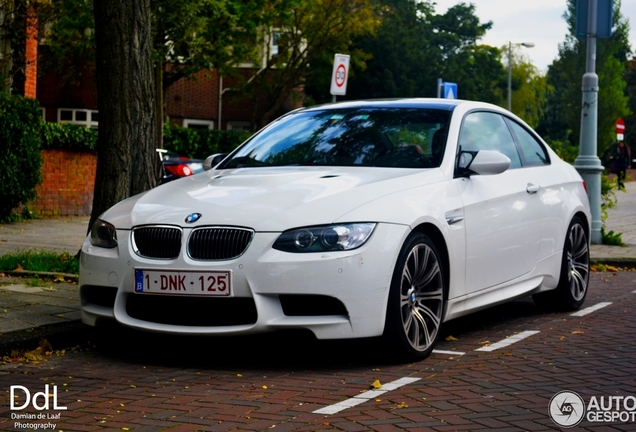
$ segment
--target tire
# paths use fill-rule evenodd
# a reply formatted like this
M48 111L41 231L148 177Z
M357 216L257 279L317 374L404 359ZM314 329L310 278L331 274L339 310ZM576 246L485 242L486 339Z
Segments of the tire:
M445 271L443 263L435 245L429 237L419 232L409 234L402 248L398 258L392 279L387 310L384 336L388 343L399 350L400 357L411 359L423 359L431 353L440 335L446 299Z
M554 290L533 295L533 300L537 306L545 308L571 311L579 309L584 302L588 290L590 266L589 247L588 235L583 222L579 217L574 217L569 226L565 241L558 285Z

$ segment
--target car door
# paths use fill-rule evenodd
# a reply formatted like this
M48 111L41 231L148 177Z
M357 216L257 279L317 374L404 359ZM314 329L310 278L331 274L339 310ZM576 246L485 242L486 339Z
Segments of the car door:
M466 295L491 287L496 286L521 277L534 269L541 235L542 211L538 184L531 171L523 168L519 154L509 127L503 117L498 113L482 111L468 113L463 120L460 132L458 144L462 150L478 151L483 150L493 150L501 152L510 158L511 164L508 170L498 175L475 175L465 178L456 178L464 206L466 242Z

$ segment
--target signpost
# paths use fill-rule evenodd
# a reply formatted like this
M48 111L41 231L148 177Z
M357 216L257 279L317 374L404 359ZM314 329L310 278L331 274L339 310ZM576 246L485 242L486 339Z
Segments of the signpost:
M586 65L586 71L582 79L582 101L579 155L575 160L574 165L586 183L587 187L592 219L591 224L591 244L602 244L601 193L601 174L603 167L597 155L598 107L599 80L596 71L596 47L597 37L610 37L611 33L599 35L598 29L603 27L603 23L609 19L603 11L612 10L613 6L613 0L578 0L577 5L577 28L584 29L587 40ZM599 16L601 20L599 27Z
M333 96L332 102L336 102L336 95L346 95L347 82L349 73L349 66L350 56L343 54L335 54L334 59L330 92Z
M625 128L625 123L623 119L619 117L616 122L616 126L617 140L621 142L624 138Z

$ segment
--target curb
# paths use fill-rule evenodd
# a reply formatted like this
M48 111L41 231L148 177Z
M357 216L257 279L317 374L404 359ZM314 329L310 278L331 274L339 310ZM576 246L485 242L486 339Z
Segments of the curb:
M636 268L636 258L630 257L617 257L613 258L593 258L590 260L592 264L600 264L613 266L618 267L627 267L632 269Z
M0 270L0 273L4 273L6 277L7 276L11 276L18 277L24 276L39 277L41 276L50 279L55 279L61 275L65 280L70 280L73 282L77 283L79 277L77 274L73 274L53 272L45 272L31 271L25 270L17 271L13 270L7 271Z
M76 320L62 323L36 327L30 329L13 331L1 334L0 341L0 357L6 355L10 355L12 350L28 350L33 349L39 346L41 340L46 339L56 349L62 349L78 345L85 342L89 339L89 333L91 328L83 324L80 320Z

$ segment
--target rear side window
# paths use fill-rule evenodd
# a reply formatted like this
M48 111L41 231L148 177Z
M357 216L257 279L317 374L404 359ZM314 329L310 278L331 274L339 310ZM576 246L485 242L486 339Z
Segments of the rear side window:
M517 141L521 149L524 160L524 166L534 166L549 165L550 161L547 153L543 145L532 135L524 128L516 122L509 120L509 123L517 139Z

